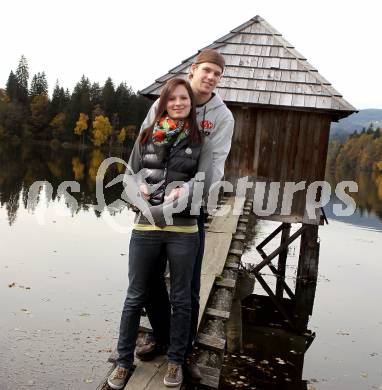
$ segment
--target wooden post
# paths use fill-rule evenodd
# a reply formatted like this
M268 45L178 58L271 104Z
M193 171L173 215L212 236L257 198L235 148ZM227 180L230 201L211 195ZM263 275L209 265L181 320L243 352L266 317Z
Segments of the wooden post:
M318 232L318 225L307 225L301 237L300 252L297 276L295 296L294 315L295 324L296 324L299 330L303 331L306 329L309 317L312 313L318 274L319 251Z
M286 248L279 254L278 263L278 273L276 285L276 297L280 299L284 298L283 297L284 287L282 282L285 280L286 264L288 252L288 248ZM282 226L283 228L281 236L281 240L280 244L283 245L288 239L290 235L290 230L291 226L290 223L283 223Z
M316 282L318 273L319 245L318 240L318 225L314 225L302 224L305 225L305 229L301 236L300 254L297 277L307 282L311 281Z
M227 342L227 351L231 353L237 353L242 352L243 348L242 335L242 300L244 299L253 293L255 278L246 272L242 270L239 274L237 280L235 293L231 308L230 316L227 322L226 332Z
M235 298L232 303L229 320L227 321L226 330L227 347L227 351L231 353L238 353L242 352L243 347L242 342L242 319L241 304L241 300Z

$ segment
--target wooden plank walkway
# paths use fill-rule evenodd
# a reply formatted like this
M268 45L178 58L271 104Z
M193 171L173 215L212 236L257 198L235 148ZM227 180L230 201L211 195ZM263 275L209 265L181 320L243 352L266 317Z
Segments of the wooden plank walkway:
M239 221L240 215L233 215L233 206L235 205L237 209L243 210L245 198L236 200L236 205L234 197L230 197L222 206L227 205L231 206L230 212L223 216L215 216L206 231L205 251L202 265L201 278L199 326L205 311L210 315L226 319L229 317L229 312L221 311L209 308L206 310L207 303L216 280L222 287L234 288L234 282L233 284L223 279L217 279L222 273L230 253L238 255L240 254L230 247L233 236L236 232ZM154 360L149 362L142 362L136 358L134 363L136 367L124 390L164 390L168 388L163 384L163 380L167 367L167 360L165 356L161 356ZM225 340L209 338L201 334L198 340L201 344L205 343L218 346L220 350L224 349ZM150 325L146 317L142 317L141 324L141 329L150 330ZM214 370L215 378L211 381L207 381L212 384L216 382L216 376L221 370ZM205 367L205 373L208 378L210 369ZM101 385L98 389L108 389L107 385ZM115 357L111 357L109 361L115 361ZM241 234L240 239L244 239Z

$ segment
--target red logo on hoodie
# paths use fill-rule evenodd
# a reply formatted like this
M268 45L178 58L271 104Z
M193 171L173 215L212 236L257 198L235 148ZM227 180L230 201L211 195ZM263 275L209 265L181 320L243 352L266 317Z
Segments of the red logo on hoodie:
M200 127L204 130L209 130L213 128L214 126L215 125L211 122L207 120L204 120L200 122Z

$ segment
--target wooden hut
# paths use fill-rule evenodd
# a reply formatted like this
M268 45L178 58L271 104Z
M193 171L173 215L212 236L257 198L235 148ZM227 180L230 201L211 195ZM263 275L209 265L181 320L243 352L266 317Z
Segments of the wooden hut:
M236 118L231 151L226 164L226 176L231 177L250 176L257 181L310 182L324 179L330 124L356 111L289 42L260 16L256 16L208 46L217 50L225 57L226 68L217 90ZM282 356L275 346L285 345L286 360L295 370L297 379L288 388L307 389L305 381L301 381L304 354L314 338L314 333L307 330L309 316L312 312L317 278L319 253L318 230L319 219L305 221L305 194L301 191L290 215L273 214L270 218L279 221L280 225L256 247L261 259L251 270L275 306L271 308L267 297L250 295L253 288L252 279L238 273L239 262L243 250L252 202L247 200L243 208L243 216L215 217L207 228L206 249L202 272L201 324L196 342L198 346L198 362L203 374L201 385L218 389L226 338L225 330L215 336L207 332L209 320L225 325L228 318L227 350L240 349L242 322L247 330L247 336L258 351L265 351L261 359ZM165 360L139 365L125 389L161 389ZM140 92L147 97L156 98L165 82L176 76L186 77L198 52ZM285 277L289 246L299 237L300 249L295 288L289 286ZM262 271L266 266L276 277L275 286L269 286L263 278ZM266 245L281 235L280 245L269 254ZM224 309L214 305L223 296ZM291 230L291 222L298 224L298 229ZM270 388L276 388L272 377ZM231 197L227 202L233 204L235 198ZM106 389L104 381L98 389ZM223 273L220 265L225 261ZM277 258L277 266L271 263Z
M306 187L312 182L324 179L330 123L347 116L356 111L306 59L276 30L261 17L256 16L206 47L218 50L225 57L226 67L217 91L235 116L235 127L231 151L226 163L226 176L230 178L250 175L257 180L292 182L306 181ZM175 76L187 77L190 67L198 53L195 53L142 91L141 94L153 98L158 96L164 83ZM318 218L312 221L307 219L305 211L305 192L301 191L294 197L291 215L280 215L276 211L271 218L284 222L298 222L319 223ZM281 205L282 194L280 194L278 211Z

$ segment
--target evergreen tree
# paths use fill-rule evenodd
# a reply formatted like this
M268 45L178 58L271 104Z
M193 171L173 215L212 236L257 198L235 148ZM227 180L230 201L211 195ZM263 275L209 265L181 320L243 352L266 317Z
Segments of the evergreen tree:
M125 83L121 83L118 87L116 91L116 110L118 114L119 118L120 124L123 127L129 124L130 117L132 117L131 106L130 102L134 93L131 89L127 87Z
M53 89L52 100L50 106L50 114L51 118L55 117L58 113L66 111L68 104L70 101L70 96L67 96L67 94L64 89L64 88L59 86L58 80L57 79L56 84L54 90Z
M102 102L101 104L106 114L110 119L115 111L116 113L116 107L115 90L114 85L112 79L109 77L106 81L104 87L103 86L101 98Z
M134 94L132 97L129 112L131 112L129 123L136 126L139 129L149 109L153 102L148 99L145 97Z
M90 89L90 80L83 75L80 81L76 85L71 96L67 116L68 120L67 124L68 128L73 129L75 126L80 113L82 112L90 117L91 115Z
M9 98L13 101L17 100L18 92L19 88L17 79L13 71L11 71L6 85L6 92Z
M13 136L15 135L19 137L22 135L24 121L25 117L23 108L18 104L16 104L12 101L7 103L4 101L0 101L0 128L2 128L2 133L9 136Z
M374 125L372 121L369 125L368 129L367 130L367 134L373 134L374 130Z
M87 113L85 114L90 114L91 109L90 96L90 82L88 78L83 75L80 81L75 87L72 96L72 100L74 100L75 106L74 108L77 109L77 108L82 112Z
M31 84L30 93L30 97L32 101L35 96L42 95L48 95L48 84L46 78L45 72L40 73L39 71L37 74L33 76Z
M100 86L99 83L94 82L91 86L90 91L90 100L92 107L97 106L95 105L101 104L101 99L102 91Z
M25 105L28 101L28 85L29 75L28 66L26 58L22 55L19 62L15 75L17 80L18 85L17 100Z

